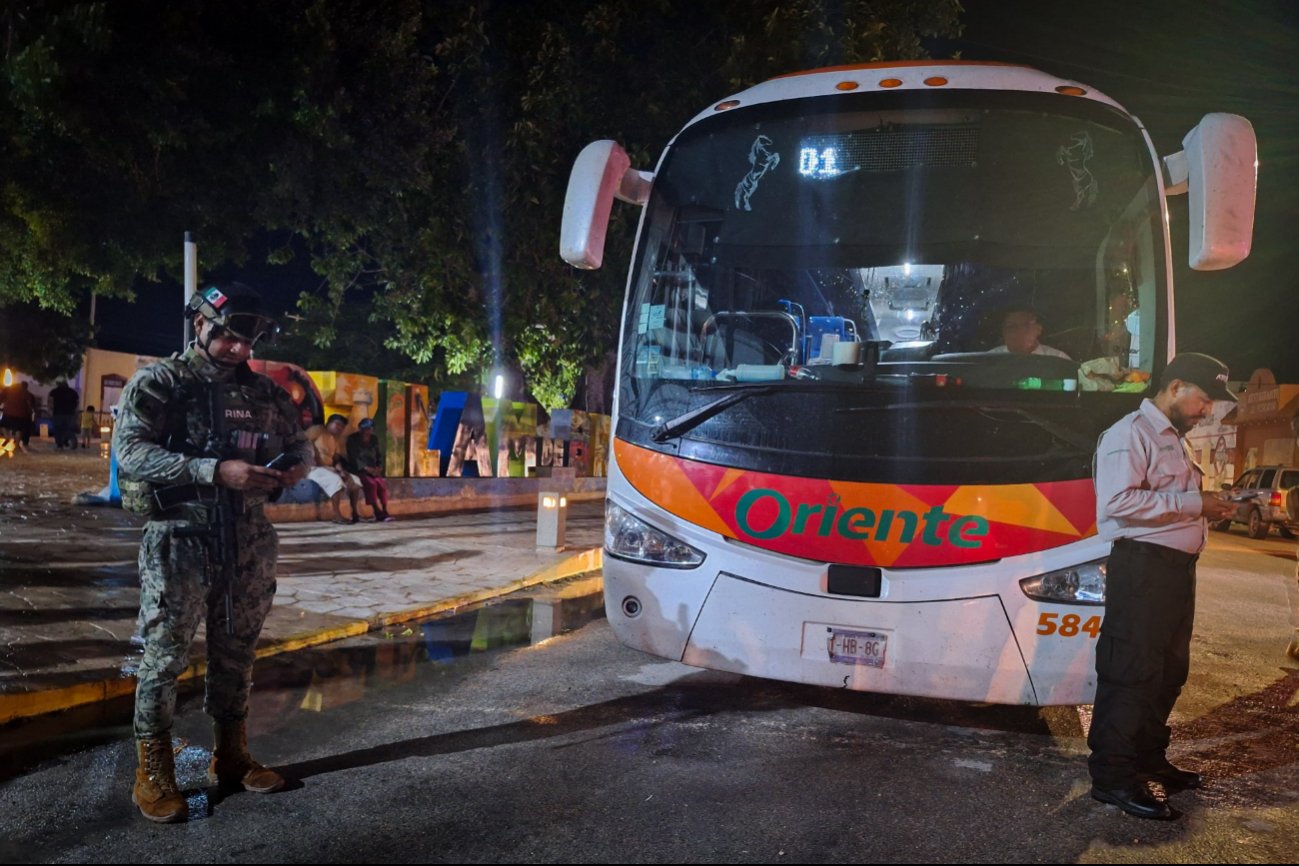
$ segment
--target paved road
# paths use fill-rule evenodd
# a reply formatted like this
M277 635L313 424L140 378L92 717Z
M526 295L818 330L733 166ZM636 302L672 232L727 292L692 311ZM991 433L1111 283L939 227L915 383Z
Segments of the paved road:
M1088 798L1084 738L1086 707L1037 710L898 698L795 686L697 670L642 655L617 645L602 619L554 637L550 627L568 619L553 599L499 603L452 624L435 623L276 657L259 667L254 747L302 783L271 798L242 794L216 803L199 784L210 738L192 700L176 732L192 744L181 752L182 782L191 787L195 818L184 826L153 826L136 816L127 796L132 760L126 727L100 729L100 742L0 786L0 858L7 861L252 862L682 862L1294 862L1299 851L1299 667L1282 654L1289 627L1283 583L1294 574L1293 543L1216 534L1202 565L1191 680L1175 715L1175 758L1214 777L1208 789L1173 796L1183 819L1166 824L1129 818ZM490 649L513 640L534 641L523 649Z
M86 485L102 461L92 453L61 454L45 450L5 462L0 487L0 723L132 694L140 647L130 642L137 629L139 520L117 509L73 505L69 491ZM342 526L323 522L279 524L278 594L257 646L261 656L366 632L370 628L453 609L560 575L598 568L598 556L587 553L600 545L603 520L602 502L570 502L566 550L557 552L536 547L536 509L516 508ZM187 675L201 675L203 655L201 635Z

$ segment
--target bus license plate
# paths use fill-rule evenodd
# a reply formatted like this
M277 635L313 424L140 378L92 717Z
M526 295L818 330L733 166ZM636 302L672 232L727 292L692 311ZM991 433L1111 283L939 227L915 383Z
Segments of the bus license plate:
M859 631L830 628L828 642L830 659L836 663L871 666L881 668L885 665L887 634L868 631Z

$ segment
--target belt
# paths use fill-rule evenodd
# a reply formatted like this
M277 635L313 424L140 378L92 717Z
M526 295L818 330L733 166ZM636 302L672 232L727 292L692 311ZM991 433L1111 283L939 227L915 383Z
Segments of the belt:
M203 522L207 520L209 510L217 506L218 489L211 485L185 484L171 486L157 489L153 495L156 508L154 519L169 520L187 520ZM264 503L260 498L247 503L241 494L233 493L233 512L235 516L251 513L261 508Z
M211 519L210 508L215 507L205 503L194 502L178 506L156 513L147 519L154 521L176 521L181 520L196 523L206 523ZM265 503L246 503L241 511L236 512L235 518L261 515Z
M1154 543L1127 538L1119 538L1113 542L1113 548L1118 549L1123 549L1156 557L1179 566L1189 566L1197 561L1199 553L1190 553Z
M200 485L191 483L186 484L155 488L153 492L154 503L159 511L165 514L182 507L189 507L216 502L217 494L216 488L210 485Z

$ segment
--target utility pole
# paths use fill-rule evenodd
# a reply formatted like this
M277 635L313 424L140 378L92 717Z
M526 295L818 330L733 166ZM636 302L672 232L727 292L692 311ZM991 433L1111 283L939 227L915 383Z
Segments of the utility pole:
M187 310L189 302L196 291L197 281L197 248L192 232L186 231L184 235L184 305L182 309ZM184 352L194 337L192 330L192 319L187 312L184 316L182 352Z

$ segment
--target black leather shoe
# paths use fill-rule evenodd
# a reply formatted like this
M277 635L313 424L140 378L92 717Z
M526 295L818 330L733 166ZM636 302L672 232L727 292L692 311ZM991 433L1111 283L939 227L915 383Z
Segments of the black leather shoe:
M1141 818L1159 820L1171 820L1175 817L1167 803L1159 800L1152 796L1144 785L1135 785L1131 787L1115 789L1103 789L1093 786L1091 790L1092 799L1115 806L1127 813Z
M1166 762L1162 767L1144 771L1142 775L1146 780L1158 782L1168 787L1180 789L1195 789L1203 786L1203 778L1201 774L1191 771L1180 769L1170 763Z

